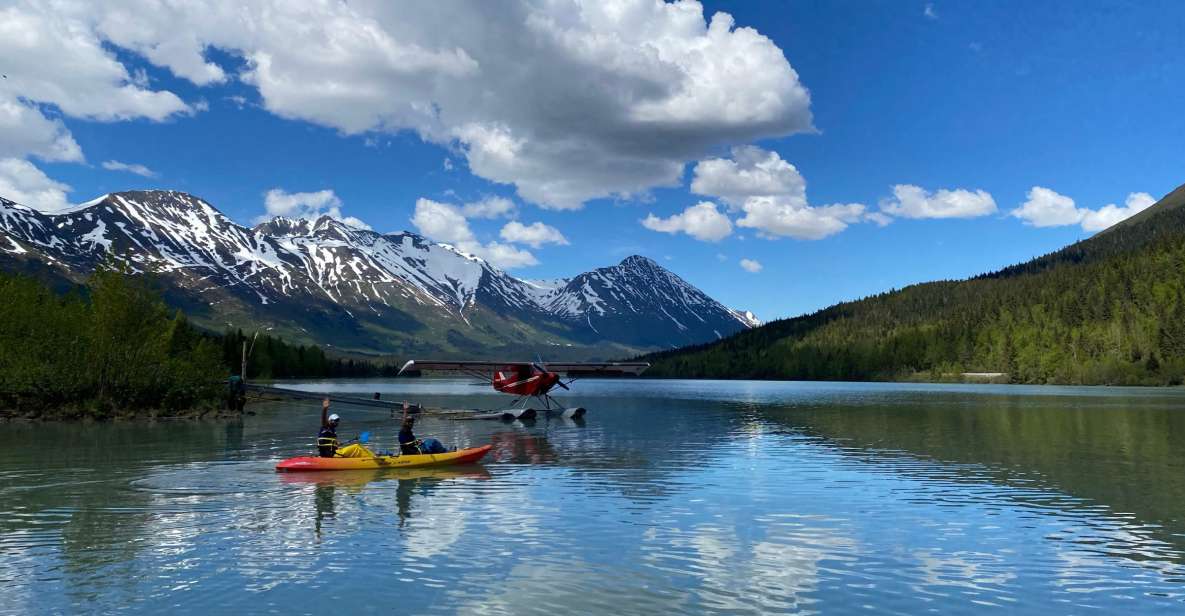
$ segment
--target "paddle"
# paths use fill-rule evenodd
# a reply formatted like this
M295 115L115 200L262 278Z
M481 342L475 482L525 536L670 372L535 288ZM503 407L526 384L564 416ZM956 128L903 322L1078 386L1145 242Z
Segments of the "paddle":
M367 432L362 432L359 436L353 439L346 441L341 444L350 444L356 442L363 444L368 443L370 435L370 431L365 431Z

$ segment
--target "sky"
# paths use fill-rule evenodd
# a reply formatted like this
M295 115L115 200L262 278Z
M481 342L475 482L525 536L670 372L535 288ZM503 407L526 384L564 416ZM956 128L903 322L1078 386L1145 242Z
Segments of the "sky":
M368 2L126 2L0 2L0 195L49 212L113 191L158 188L194 193L246 226L275 215L336 217L380 232L415 231L475 254L523 278L563 278L637 254L648 256L724 303L769 321L914 283L971 276L1059 249L1144 208L1185 181L1185 62L1178 36L1185 30L1185 5L1174 2L765 2L543 1L396 3Z

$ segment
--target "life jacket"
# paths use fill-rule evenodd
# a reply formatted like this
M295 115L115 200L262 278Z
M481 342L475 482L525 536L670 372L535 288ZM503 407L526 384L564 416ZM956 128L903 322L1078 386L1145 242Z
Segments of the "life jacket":
M321 457L333 457L339 444L334 427L324 426L319 432L317 440L317 448Z
M416 438L411 430L406 428L400 430L397 436L400 446L401 454L406 455L414 455L423 453L420 448L420 441Z

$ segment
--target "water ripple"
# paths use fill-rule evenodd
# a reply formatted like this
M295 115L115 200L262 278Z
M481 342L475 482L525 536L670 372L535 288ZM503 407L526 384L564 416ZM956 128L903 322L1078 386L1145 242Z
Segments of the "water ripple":
M1164 409L1162 393L1120 409L1111 393L1096 399L1076 390L1056 400L1025 398L1025 404L988 392L967 393L886 387L648 384L594 384L587 406L596 408L583 424L538 421L531 425L425 420L416 427L451 444L494 443L485 465L430 471L275 474L275 460L309 450L310 430L293 424L294 408L278 407L240 425L92 426L86 438L62 426L22 435L0 460L0 612L319 612L362 603L361 611L487 614L600 613L961 613L994 610L1034 614L1180 612L1185 598L1185 526L1178 513L1185 486L1174 481L1182 466L1170 455L1151 457L1149 451L1181 451L1185 424ZM36 463L39 440L76 443L71 462ZM386 416L350 413L351 426L390 441L393 428ZM438 402L477 405L471 394L444 391ZM315 420L315 406L298 411ZM1132 441L1113 445L1116 432Z

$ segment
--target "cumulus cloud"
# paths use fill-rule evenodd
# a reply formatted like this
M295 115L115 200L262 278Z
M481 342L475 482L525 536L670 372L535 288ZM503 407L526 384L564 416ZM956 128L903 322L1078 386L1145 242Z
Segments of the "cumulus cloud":
M1019 207L1013 210L1010 215L1021 219L1028 225L1037 227L1064 226L1078 224L1086 231L1101 231L1153 205L1156 200L1150 194L1143 192L1132 193L1128 195L1123 206L1108 204L1096 210L1077 207L1073 199L1045 187L1035 186L1028 193L1026 201Z
M131 173L145 177L156 177L156 172L141 164L131 163L127 163L115 160L109 160L104 162L100 165L105 169L115 171L122 171Z
M932 193L918 186L901 184L893 186L894 198L881 201L879 209L890 215L913 219L932 218L970 218L988 215L997 212L996 203L990 194L983 190L949 189L940 189Z
M274 188L266 192L264 204L267 214L257 218L255 222L262 222L276 216L314 221L323 216L327 216L360 229L371 230L371 227L356 217L344 216L342 212L342 202L331 189L312 192L303 192L291 193L279 188Z
M1098 231L1107 228L1140 212L1154 204L1156 200L1152 195L1142 192L1128 194L1123 207L1112 204L1108 204L1097 210L1088 211L1081 224L1085 231Z
M819 207L800 206L791 200L763 196L747 198L742 208L746 215L737 221L738 226L756 229L763 237L786 236L798 239L815 240L824 238L844 230L849 224L859 222L864 214L865 206L861 204L837 204Z
M751 273L755 273L759 272L763 269L763 265L758 261L746 258L742 258L739 263L743 269Z
M0 158L33 156L48 161L80 162L84 159L81 148L60 120L47 118L42 111L31 105L17 100L0 89Z
M762 237L771 238L780 236L811 240L821 239L842 231L850 224L868 220L884 225L883 217L870 215L863 204L835 204L823 206L810 206L806 193L806 181L793 164L782 159L778 153L753 146L733 148L731 160L718 158L701 161L694 167L691 188L695 193L719 197L733 209L744 214L736 223L739 227L754 228Z
M63 210L70 207L65 194L71 190L69 186L52 180L30 162L17 158L0 158L0 196L41 211L51 213Z
M506 241L530 245L534 248L539 248L546 244L569 245L568 241L558 229L540 222L536 222L529 225L525 225L517 221L511 221L500 230L500 237Z
M1011 216L1022 219L1026 224L1037 227L1060 226L1078 224L1082 221L1085 215L1085 211L1079 209L1072 198L1062 195L1050 189L1034 185L1027 194L1027 200L1018 208L1010 212Z
M782 159L778 153L753 146L733 147L732 159L716 158L699 161L693 170L692 192L703 195L717 196L727 203L738 206L751 196L779 196L806 204L806 182L794 165Z
M456 206L421 198L416 201L414 213L411 221L420 233L437 241L456 245L476 242L476 238L469 226L468 221Z
M678 185L685 164L720 146L813 130L809 93L779 47L752 27L738 27L727 13L705 14L701 3L633 0L611 3L512 1L495 3L211 2L160 3L154 0L128 0L121 3L31 3L12 6L0 14L0 50L17 96L58 106L67 115L105 120L140 117L158 120L194 110L173 93L156 89L119 63L111 47L124 48L198 86L224 82L232 77L209 57L211 48L243 60L238 80L258 90L262 107L282 117L308 121L350 134L414 131L426 140L455 148L475 175L515 186L521 197L547 207L574 208L593 198L642 194L655 187Z
M131 73L103 43L112 40L101 24L116 20L117 11L107 12L108 5L23 2L0 9L0 57L5 58L2 98L8 101L24 100L53 105L69 116L105 121L145 118L159 121L180 113L192 112L191 108L172 92L151 89L143 76ZM179 34L176 21L168 22L153 15L154 11L142 7L126 11L127 27L149 30L145 34L161 43Z
M510 216L514 214L516 209L513 201L502 197L487 197L479 201L467 203L462 206L462 212L466 217L483 218L496 218Z
M716 242L730 235L733 229L732 224L728 217L719 211L715 203L705 201L689 207L682 212L666 218L661 218L651 214L641 221L642 226L655 231L673 234L683 232L701 241Z
M517 248L513 246L496 242L490 242L483 245L475 246L464 246L458 247L462 250L483 258L497 267L504 269L511 269L538 265L538 260L528 251Z
M452 245L460 251L484 259L495 266L505 269L511 269L535 265L539 262L531 252L498 242L482 243L477 239L461 209L456 206L422 198L417 200L411 222L421 234L434 240Z

